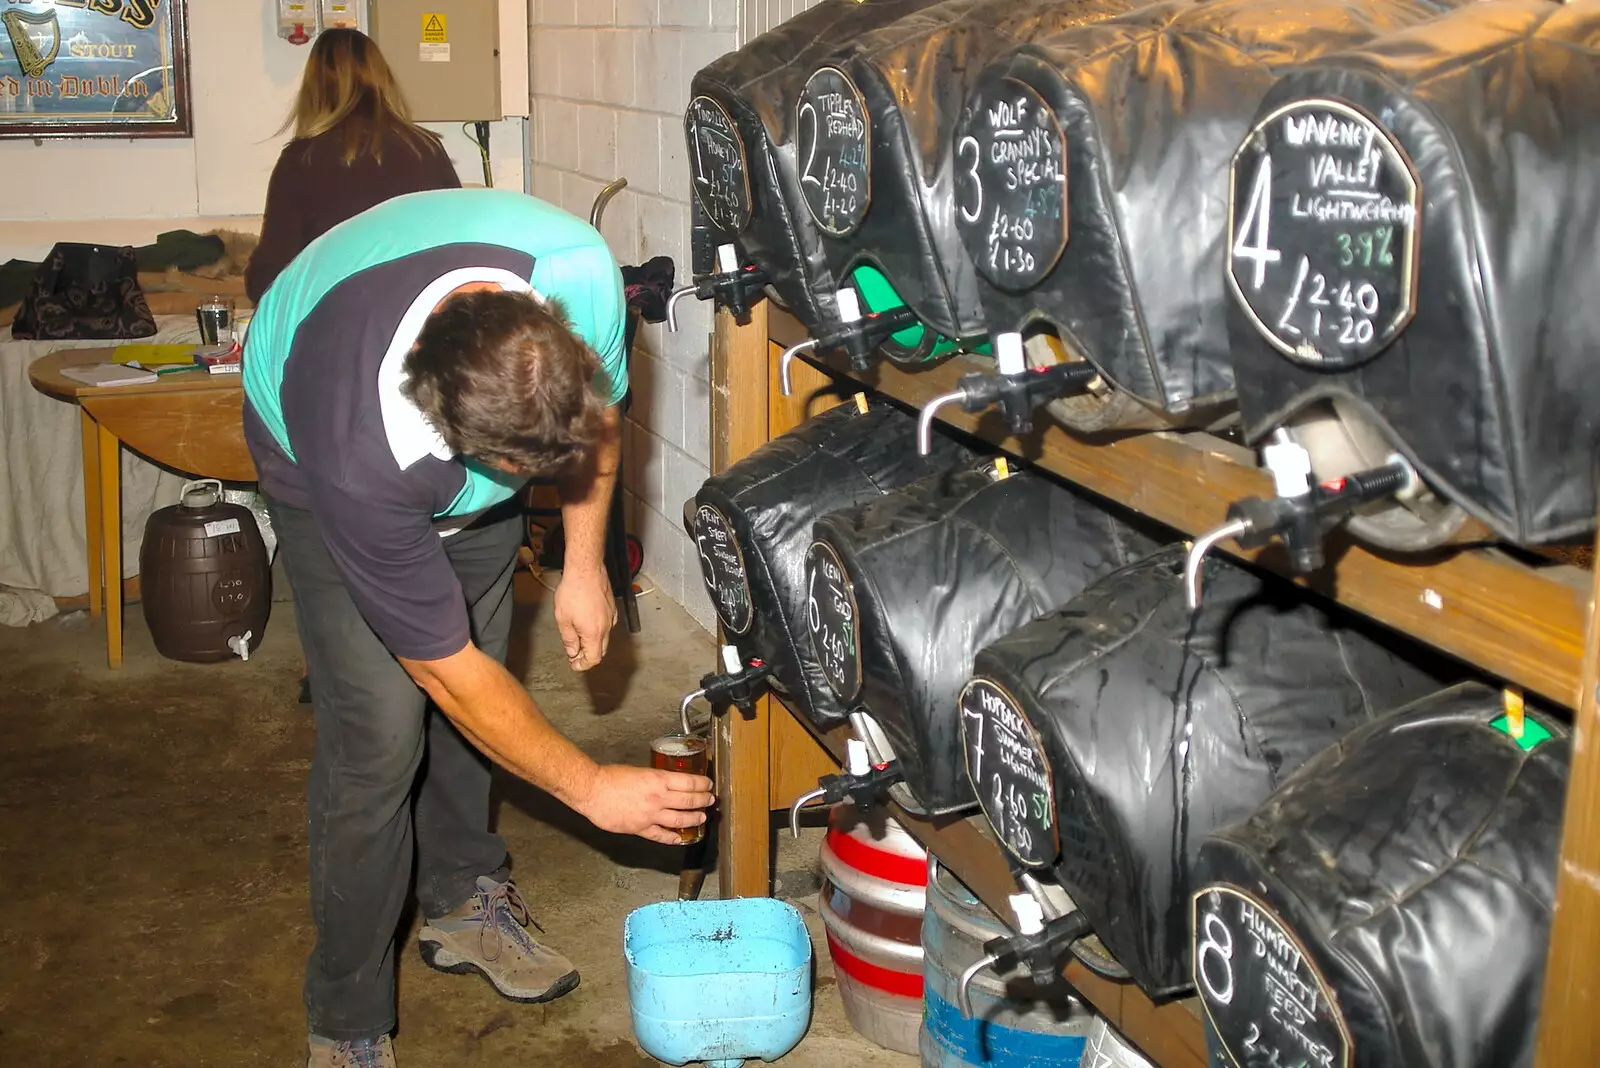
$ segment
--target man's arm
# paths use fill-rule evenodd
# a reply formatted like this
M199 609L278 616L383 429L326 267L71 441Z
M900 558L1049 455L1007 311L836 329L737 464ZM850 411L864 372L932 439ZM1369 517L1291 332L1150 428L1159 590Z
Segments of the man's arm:
M705 821L704 808L712 803L711 781L705 777L619 765L599 765L558 732L545 718L531 697L503 666L470 643L457 654L431 661L399 659L402 666L474 745L511 772L547 791L605 831L634 834L666 844L681 844L674 828L698 826Z
M605 530L618 470L621 448L621 406L605 408L603 428L589 461L559 482L564 542L563 576L554 596L554 615L570 667L582 672L598 665L607 650L610 631L617 619L615 601L604 565Z

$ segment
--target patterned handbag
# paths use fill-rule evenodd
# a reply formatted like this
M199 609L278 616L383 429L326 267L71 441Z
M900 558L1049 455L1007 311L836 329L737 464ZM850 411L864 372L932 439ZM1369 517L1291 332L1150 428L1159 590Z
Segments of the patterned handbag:
M155 335L157 327L138 279L134 249L130 246L118 247L65 242L56 244L37 271L12 325L14 339L126 339Z

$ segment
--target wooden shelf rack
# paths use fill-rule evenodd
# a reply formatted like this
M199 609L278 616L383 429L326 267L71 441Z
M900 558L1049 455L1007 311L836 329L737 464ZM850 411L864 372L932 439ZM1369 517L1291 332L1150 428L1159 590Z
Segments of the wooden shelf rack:
M1540 1035L1538 1068L1574 1068L1600 1062L1600 917L1600 754L1595 747L1597 725L1596 574L1491 547L1444 551L1424 560L1382 556L1350 542L1330 545L1331 565L1308 585L1329 598L1573 712L1575 737ZM974 417L947 406L941 419L1065 480L1192 536L1219 526L1231 501L1271 493L1271 481L1246 450L1201 433L1151 433L1092 443L1065 431L1041 413L1036 432L1021 440L1009 435L996 415ZM855 377L841 361L792 365L793 397L779 394L777 360L782 349L806 336L799 323L763 302L744 327L719 311L712 347L713 470L719 471L860 387L914 408L950 390L967 367L959 359L914 373L884 362ZM812 787L843 756L843 732L818 735L774 699L765 698L750 716L730 711L717 720L722 890L738 897L770 894L772 813ZM1067 974L1091 1003L1162 1068L1204 1068L1208 1060L1199 1016L1192 1000L1155 1006L1133 984L1109 982L1073 963ZM981 817L931 822L897 810L896 818L1000 916L1018 887ZM1284 572L1280 553L1271 548L1254 554L1226 541L1218 550Z

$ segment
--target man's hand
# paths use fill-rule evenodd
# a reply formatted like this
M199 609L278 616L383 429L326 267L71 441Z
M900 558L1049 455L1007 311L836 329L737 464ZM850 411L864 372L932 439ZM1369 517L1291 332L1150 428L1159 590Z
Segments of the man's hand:
M554 595L554 616L569 664L576 671L586 671L598 665L607 651L610 631L616 623L618 616L608 577L603 567L569 569L564 571Z
M598 768L584 797L574 800L573 807L599 828L612 832L634 834L663 844L682 845L677 828L700 826L706 820L704 809L713 803L712 781L704 776L621 765L603 765Z

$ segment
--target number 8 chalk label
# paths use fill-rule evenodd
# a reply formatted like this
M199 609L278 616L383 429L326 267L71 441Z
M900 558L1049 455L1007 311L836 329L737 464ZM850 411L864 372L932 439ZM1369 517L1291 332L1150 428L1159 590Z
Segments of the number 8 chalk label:
M1299 939L1264 902L1233 886L1218 884L1199 891L1192 898L1193 978L1211 1030L1234 1066L1249 1068L1259 1065L1303 1065L1309 1068L1350 1068L1352 1040L1343 1013L1327 982Z
M1338 371L1370 360L1395 340L1415 314L1421 192L1416 172L1401 146L1370 115L1333 100L1304 100L1274 110L1257 124L1233 158L1230 174L1230 215L1226 273L1232 294L1259 333L1286 357L1308 366Z

